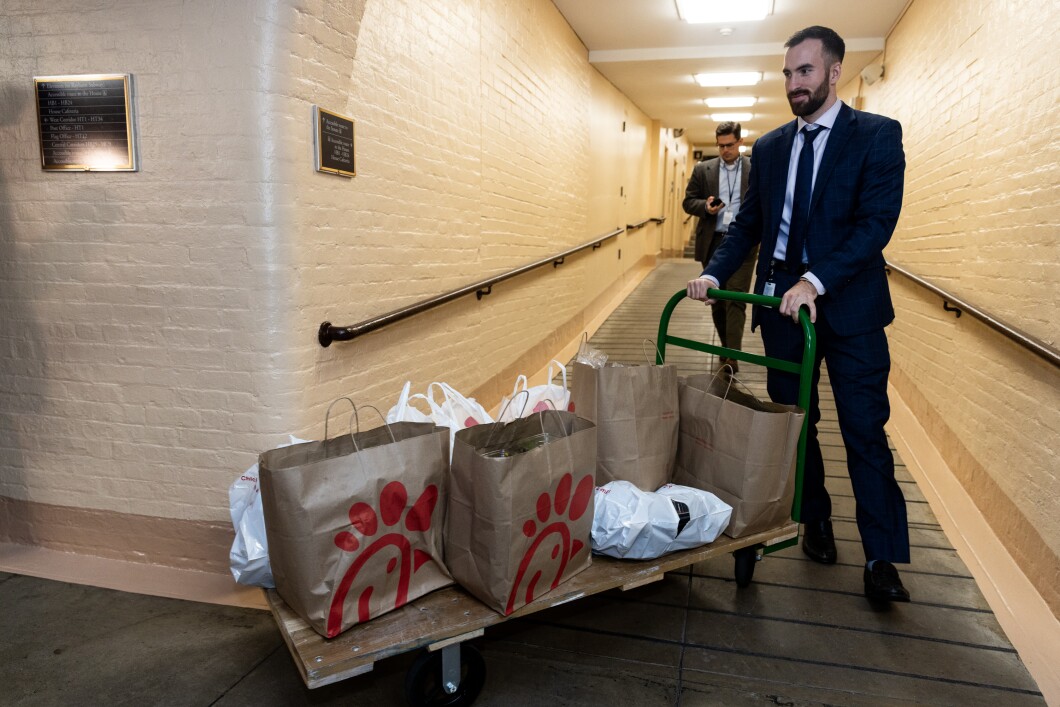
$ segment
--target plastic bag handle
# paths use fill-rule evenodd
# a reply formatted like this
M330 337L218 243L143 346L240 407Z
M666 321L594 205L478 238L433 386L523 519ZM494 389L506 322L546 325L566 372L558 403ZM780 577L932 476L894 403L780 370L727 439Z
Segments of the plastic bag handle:
M551 384L554 377L553 370L553 364L557 364L562 372L563 387L565 391L569 390L567 378L567 372L566 365L554 358L549 364L548 369L548 373L549 377L548 384Z
M526 391L528 387L528 381L526 375L520 374L516 379L511 396L512 398L520 392ZM520 389L520 383L522 387Z
M432 414L439 414L442 412L439 405L426 395L417 393L409 396L408 400L420 399L426 402L431 413Z

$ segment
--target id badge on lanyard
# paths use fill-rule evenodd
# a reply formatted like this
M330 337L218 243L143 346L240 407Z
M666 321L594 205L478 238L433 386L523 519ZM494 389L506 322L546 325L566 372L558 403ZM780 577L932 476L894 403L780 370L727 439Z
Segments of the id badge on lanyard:
M775 296L776 284L774 278L774 273L771 265L766 282L764 283L762 295L770 297Z

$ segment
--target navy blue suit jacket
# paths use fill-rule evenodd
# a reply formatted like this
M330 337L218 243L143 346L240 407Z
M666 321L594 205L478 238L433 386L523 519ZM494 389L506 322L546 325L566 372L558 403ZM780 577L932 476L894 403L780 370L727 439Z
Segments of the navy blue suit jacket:
M892 119L842 106L832 129L818 171L811 200L806 245L809 268L827 290L814 303L838 335L851 336L884 327L894 319L882 251L892 235L900 213L904 184L905 159L901 138L901 125ZM790 155L796 132L797 120L761 137L752 148L750 183L746 198L725 239L703 273L725 283L755 245L761 243L754 291L761 295L777 240L784 202Z

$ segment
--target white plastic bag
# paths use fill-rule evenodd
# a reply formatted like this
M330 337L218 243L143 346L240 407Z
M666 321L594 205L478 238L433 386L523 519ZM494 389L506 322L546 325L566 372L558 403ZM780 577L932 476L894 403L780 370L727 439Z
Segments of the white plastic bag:
M390 410L385 418L387 423L390 424L403 421L425 423L432 422L431 416L424 413L410 404L411 399L427 399L422 395L414 395L410 396L411 381L406 381L399 397L398 401Z
M495 422L483 407L473 398L465 397L448 384L440 382L435 382L428 386L427 399L432 407L432 418L437 414L445 415L446 419L454 426L459 425L460 430L474 425ZM435 389L441 391L442 401L435 401ZM435 417L435 423L441 425L440 421ZM440 413L433 413L436 408Z
M499 421L507 422L539 412L550 409L562 411L570 411L570 390L568 384L566 367L562 362L553 359L548 366L548 383L528 388L526 375L518 376L511 396L506 397L502 400ZM553 383L555 366L562 372L562 385ZM526 396L518 395L526 390Z
M269 560L258 475L258 466L256 462L234 481L229 490L230 513L235 533L235 537L230 552L230 569L236 582L245 585L275 588ZM291 435L289 443L282 446L307 442Z
M711 493L689 487L666 484L655 493L642 491L628 481L613 481L596 489L591 541L593 552L618 558L639 559L652 559L677 550L694 548L714 541L728 524L732 508Z
M402 421L415 422L426 422L448 428L450 433L450 458L455 444L455 435L457 431L479 424L490 423L494 421L484 408L473 398L468 398L458 392L449 384L442 382L431 383L427 389L427 394L410 394L411 382L407 380L397 402L386 415L386 423L393 423ZM430 411L427 415L410 403L414 400L422 400Z
M493 419L483 407L473 398L467 398L446 383L434 382L429 385L426 399L432 411L431 418L436 425L448 427L450 431L450 458L455 446L455 436L458 431L478 424L493 423ZM441 394L441 401L435 401L435 394L436 388Z

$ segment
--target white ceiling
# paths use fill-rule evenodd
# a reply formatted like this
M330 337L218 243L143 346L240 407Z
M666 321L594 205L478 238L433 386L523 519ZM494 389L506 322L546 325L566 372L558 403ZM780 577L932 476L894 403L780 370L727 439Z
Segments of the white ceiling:
M754 118L741 124L752 131L748 143L793 118L783 91L783 44L793 32L813 24L829 26L844 38L847 49L840 86L858 79L859 72L882 52L885 38L912 0L775 0L773 14L762 21L721 24L689 24L679 19L674 0L554 0L556 6L588 49L590 63L651 118L659 120L665 128L682 128L692 144L713 149L715 124L708 116L713 110L704 105L703 98L727 95L755 95L759 102L751 109L730 109L754 113ZM762 71L763 79L757 86L736 88L703 88L694 82L692 74L713 71ZM721 33L722 26L734 30L727 37Z

